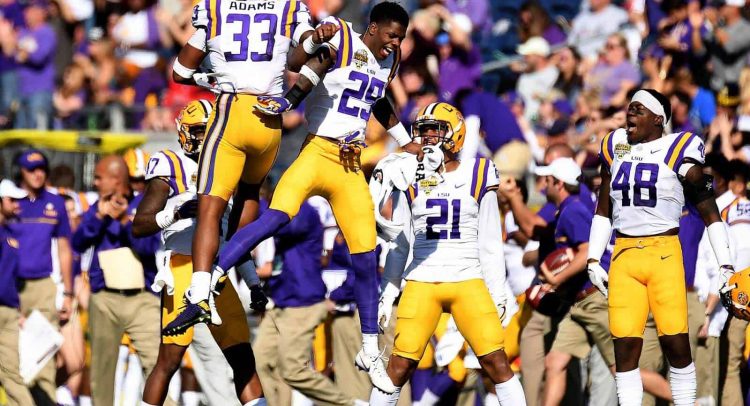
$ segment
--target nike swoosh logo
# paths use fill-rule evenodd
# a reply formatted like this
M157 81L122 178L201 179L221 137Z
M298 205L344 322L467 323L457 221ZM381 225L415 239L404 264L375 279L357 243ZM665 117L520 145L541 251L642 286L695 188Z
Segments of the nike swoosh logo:
M661 256L662 261L663 260L672 256L673 255L668 255L664 256Z
M651 150L651 152L649 153L653 154L661 150L662 149L658 149L656 150Z

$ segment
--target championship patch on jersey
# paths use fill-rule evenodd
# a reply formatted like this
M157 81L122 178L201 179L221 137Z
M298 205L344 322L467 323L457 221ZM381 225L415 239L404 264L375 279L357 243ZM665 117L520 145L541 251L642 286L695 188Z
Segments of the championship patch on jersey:
M426 179L421 180L418 182L419 188L420 189L424 191L425 195L430 195L433 189L439 185L439 180L433 175Z
M367 53L367 51L363 49L359 49L355 54L354 53L353 60L356 66L360 69L368 64L369 60Z
M615 145L614 152L616 156L620 159L621 159L626 155L628 155L631 151L631 145L623 143L619 143Z

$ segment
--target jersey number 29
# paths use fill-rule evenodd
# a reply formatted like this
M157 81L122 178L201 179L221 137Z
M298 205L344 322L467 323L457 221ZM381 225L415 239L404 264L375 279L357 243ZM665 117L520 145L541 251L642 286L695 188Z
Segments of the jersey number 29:
M656 189L656 184L658 177L659 165L651 163L640 163L635 166L633 193L634 196L632 202L633 206L646 207L655 207L657 202ZM623 162L620 166L613 180L612 185L612 190L618 190L622 192L622 206L631 206L630 189L630 179L632 167L632 162ZM642 197L645 190L647 197Z
M359 117L364 120L368 120L370 116L370 108L349 107L349 102L350 98L356 99L364 102L370 105L382 97L385 89L386 84L382 81L376 78L360 72L355 71L351 71L349 75L348 79L355 82L359 82L359 88L355 90L347 88L342 93L338 109L340 113L355 117Z

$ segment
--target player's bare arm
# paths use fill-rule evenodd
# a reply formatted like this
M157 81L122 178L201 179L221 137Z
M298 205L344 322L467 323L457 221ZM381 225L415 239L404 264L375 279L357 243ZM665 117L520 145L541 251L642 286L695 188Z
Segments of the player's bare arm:
M132 225L133 235L136 237L143 237L151 235L162 230L157 223L156 218L156 214L163 210L169 197L170 187L166 180L161 178L156 178L151 180L147 183L143 198L139 204Z
M176 59L173 67L172 78L177 83L188 85L196 85L193 75L207 54L206 51L196 48L189 43L183 46Z

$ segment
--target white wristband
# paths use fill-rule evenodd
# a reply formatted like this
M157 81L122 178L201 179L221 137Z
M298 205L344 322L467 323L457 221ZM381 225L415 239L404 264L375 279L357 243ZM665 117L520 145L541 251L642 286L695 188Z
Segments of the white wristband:
M595 215L592 220L589 242L588 253L588 259L592 259L599 261L604 253L611 237L612 230L612 226L609 218L599 215Z
M170 209L165 209L155 214L155 220L157 224L161 229L165 229L172 225L175 221L175 212Z
M313 87L318 85L319 81L320 83L320 78L318 74L314 72L311 68L306 65L303 65L300 69L300 75L305 77L312 83Z
M178 75L181 77L188 79L192 78L193 75L196 71L196 69L191 69L186 67L180 63L178 58L176 58L173 64L173 71Z
M303 41L302 45L305 52L309 55L313 55L323 44L318 44L313 41L313 37L314 33L308 37Z
M731 254L730 250L728 233L724 222L718 221L711 224L707 227L707 233L712 247L718 263L721 266L732 265Z
M387 133L396 140L400 147L402 147L412 142L412 140L404 125L400 123L387 130Z

